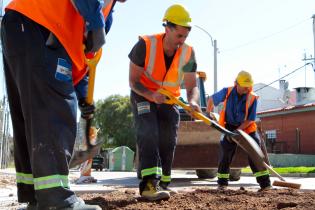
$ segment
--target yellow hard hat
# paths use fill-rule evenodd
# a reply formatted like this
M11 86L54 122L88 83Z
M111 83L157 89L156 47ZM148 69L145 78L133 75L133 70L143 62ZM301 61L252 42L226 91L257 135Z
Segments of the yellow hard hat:
M240 71L236 79L236 82L242 87L252 87L253 85L253 81L252 77L250 73L246 71Z
M173 4L175 5L170 6L166 11L163 18L163 22L166 21L182 26L187 27L191 27L189 23L191 20L189 12L181 5L177 4Z

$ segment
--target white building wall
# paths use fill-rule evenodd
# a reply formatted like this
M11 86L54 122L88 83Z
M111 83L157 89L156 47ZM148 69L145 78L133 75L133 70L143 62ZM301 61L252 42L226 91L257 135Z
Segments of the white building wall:
M258 102L257 111L258 112L271 109L283 107L287 106L288 104L284 103L286 102L282 100L283 96L283 91L280 91L280 90L270 86L265 87L266 85L262 83L257 83L259 84L255 84L253 88L254 92L259 96Z

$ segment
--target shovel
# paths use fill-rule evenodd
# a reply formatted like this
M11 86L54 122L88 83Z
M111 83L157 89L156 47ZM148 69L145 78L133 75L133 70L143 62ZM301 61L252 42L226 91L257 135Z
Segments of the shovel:
M93 131L92 126L91 128L92 120L93 118L86 119L80 118L80 124L82 121L82 131L84 131L84 133L80 138L76 139L79 148L75 147L74 152L72 156L69 164L69 168L72 168L84 162L89 159L93 158L99 151L103 142L92 142L92 140L91 136L96 135ZM85 58L85 60L89 70L88 91L86 100L86 104L91 105L93 102L94 87L95 79L96 67L101 57L102 53L102 49L100 49L95 55L93 58L89 59L90 58Z
M272 185L277 186L286 187L299 189L301 186L301 184L293 183L288 182L273 169L269 165L264 162L265 157L261 149L258 145L253 138L243 131L237 128L237 132L232 132L226 129L220 125L215 121L208 118L201 113L196 111L192 110L190 106L184 103L175 97L168 91L164 89L159 89L159 93L160 93L168 97L168 103L176 104L182 107L186 111L191 114L197 119L201 120L207 124L213 127L222 133L229 136L236 143L248 154L254 163L258 170L264 170L268 169L282 181L274 181Z

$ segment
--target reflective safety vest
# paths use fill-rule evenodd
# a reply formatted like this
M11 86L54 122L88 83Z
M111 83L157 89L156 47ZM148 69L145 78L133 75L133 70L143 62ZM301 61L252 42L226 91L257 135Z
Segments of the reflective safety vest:
M72 61L72 75L74 84L76 84L83 78L86 73L86 67L83 49L85 23L83 18L75 8L71 2L71 0L12 0L10 4L5 8L17 11L21 13L46 28L56 36L69 55ZM106 19L111 9L114 0L105 0L105 5L103 9L104 18Z
M223 108L220 113L219 124L224 127L225 127L226 121L225 123L226 107L228 98L230 95L230 94L234 87L229 87L224 101L223 104ZM258 99L258 96L253 92L249 92L246 97L246 101L245 114L244 121L247 120L248 116L248 111L251 106L255 100L256 99ZM257 130L257 126L255 122L253 121L252 121L247 128L246 128L242 130L248 134L256 131Z
M183 68L188 62L191 56L192 51L192 47L188 46L187 44L183 44L180 48L177 49L172 62L172 63L167 71L165 65L163 45L163 39L164 33L154 35L141 37L144 39L146 46L146 53L144 69L144 74L141 76L140 81L144 86L150 90L155 91L161 88L165 89L172 93L176 97L180 97L180 85L184 75Z

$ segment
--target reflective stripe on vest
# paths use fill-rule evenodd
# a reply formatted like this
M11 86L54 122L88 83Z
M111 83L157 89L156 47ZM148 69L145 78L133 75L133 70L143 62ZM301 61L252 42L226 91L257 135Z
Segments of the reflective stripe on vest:
M164 34L157 34L155 35L142 37L146 44L146 56L145 60L144 73L141 77L141 83L150 90L155 91L162 87L168 90L175 96L180 96L180 85L183 78L183 67L186 65L190 58L192 50L192 48L186 44L183 44L176 52L173 59L172 63L167 71L165 67L164 57L163 42L163 38Z
M75 85L83 78L86 73L85 62L83 48L83 44L85 25L84 21L82 17L77 11L73 5L70 0L12 0L6 9L11 9L19 12L31 19L37 23L43 26L53 33L58 39L67 52L70 57L72 61L72 68L73 81ZM103 9L104 18L106 19L111 9L114 0L105 0L105 5L106 5Z
M222 111L220 113L219 124L224 127L225 127L226 122L225 120L226 108L227 100L230 95L230 94L234 87L228 87L227 93L225 98ZM245 114L244 121L247 120L248 116L248 111L251 106L257 97L255 93L251 92L249 93L248 93L246 97L246 101ZM255 122L251 122L249 126L248 127L244 129L244 132L248 133L248 134L256 131L257 130L257 126Z

